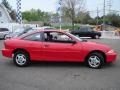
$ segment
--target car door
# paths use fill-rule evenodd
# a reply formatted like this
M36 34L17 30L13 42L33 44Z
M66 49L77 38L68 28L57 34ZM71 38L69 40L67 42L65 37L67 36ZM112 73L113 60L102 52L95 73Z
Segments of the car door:
M80 38L81 37L85 37L86 35L86 29L84 28L80 28L79 33Z
M25 49L30 53L30 58L33 60L42 60L43 59L42 56L42 45L43 45L41 33L35 33L30 35L29 35L23 38L22 39L22 44Z
M86 28L86 29L88 33L88 37L92 37L94 33L93 29L92 29L90 27Z
M52 41L50 41L50 38L48 42L45 37L45 41L43 43L43 54L44 60L51 61L79 61L82 59L80 58L81 52L81 48L80 44L76 43L71 43L67 41L67 39L71 39L72 40L68 35L58 32L50 32L48 33L52 33ZM46 33L47 32L43 33L46 34ZM43 36L46 37L46 35Z

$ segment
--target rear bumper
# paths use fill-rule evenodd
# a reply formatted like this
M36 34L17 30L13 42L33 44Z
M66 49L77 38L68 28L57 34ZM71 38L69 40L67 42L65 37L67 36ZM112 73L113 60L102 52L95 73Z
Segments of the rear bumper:
M117 53L113 52L115 53L108 54L107 52L106 57L106 62L111 63L109 62L114 62L115 61L117 57Z
M12 50L7 49L3 49L2 51L2 55L5 57L12 58Z

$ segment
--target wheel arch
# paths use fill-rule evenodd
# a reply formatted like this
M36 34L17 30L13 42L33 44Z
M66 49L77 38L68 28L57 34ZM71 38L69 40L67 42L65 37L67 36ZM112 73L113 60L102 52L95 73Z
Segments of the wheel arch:
M28 51L24 49L20 48L16 48L15 51L14 49L12 53L14 54L19 51L22 51L28 54L30 58L30 55Z
M94 50L90 52L86 55L85 60L86 61L89 55L93 53L98 53L102 54L104 58L104 62L106 63L106 56L104 52L99 50Z

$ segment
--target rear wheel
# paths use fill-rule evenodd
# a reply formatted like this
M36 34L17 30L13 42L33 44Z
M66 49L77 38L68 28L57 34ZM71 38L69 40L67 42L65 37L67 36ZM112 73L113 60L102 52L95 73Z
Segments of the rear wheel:
M104 64L105 58L104 60L104 56L100 53L94 52L96 53L91 53L87 58L86 62L89 67L92 68L97 69L101 68Z
M13 60L15 64L16 65L20 67L28 66L30 63L30 58L28 54L29 53L27 53L23 51L17 51L14 55Z

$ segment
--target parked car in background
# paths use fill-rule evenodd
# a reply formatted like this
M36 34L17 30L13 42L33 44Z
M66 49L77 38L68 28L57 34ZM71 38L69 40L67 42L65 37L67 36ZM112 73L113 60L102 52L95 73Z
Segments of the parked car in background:
M39 30L40 28L41 27L38 27L34 28L18 28L18 29L13 31L11 34L6 35L6 39L9 38L17 37L23 34L28 33L29 33L35 30Z
M8 29L6 28L0 28L0 39L5 39L7 35L8 35L12 32Z
M24 33L29 32L27 31L31 29L30 28L28 29L23 28L19 28L15 30L11 33L7 35L6 35L5 39L10 38L16 37L22 35Z
M13 62L16 63L14 64L21 67L29 65L31 61L44 61L67 62L82 62L86 63L89 67L97 69L97 68L101 68L105 63L110 63L115 61L117 55L115 51L109 47L109 46L93 42L91 42L85 41L69 33L63 32L64 31L52 30L38 30L30 33L25 34L16 38L8 39L4 41L4 47L5 47L2 51L3 56L11 58L13 58Z
M89 27L81 27L80 29L76 30L72 30L71 33L75 35L78 35L80 37L90 37L94 39L99 39L101 36L101 32L95 31L91 28Z
M38 27L24 28L19 28L16 30L15 30L11 33L6 35L5 39L16 37L17 37L23 34L33 32L31 31L40 30L49 30L56 29L54 27L46 26L42 27Z

